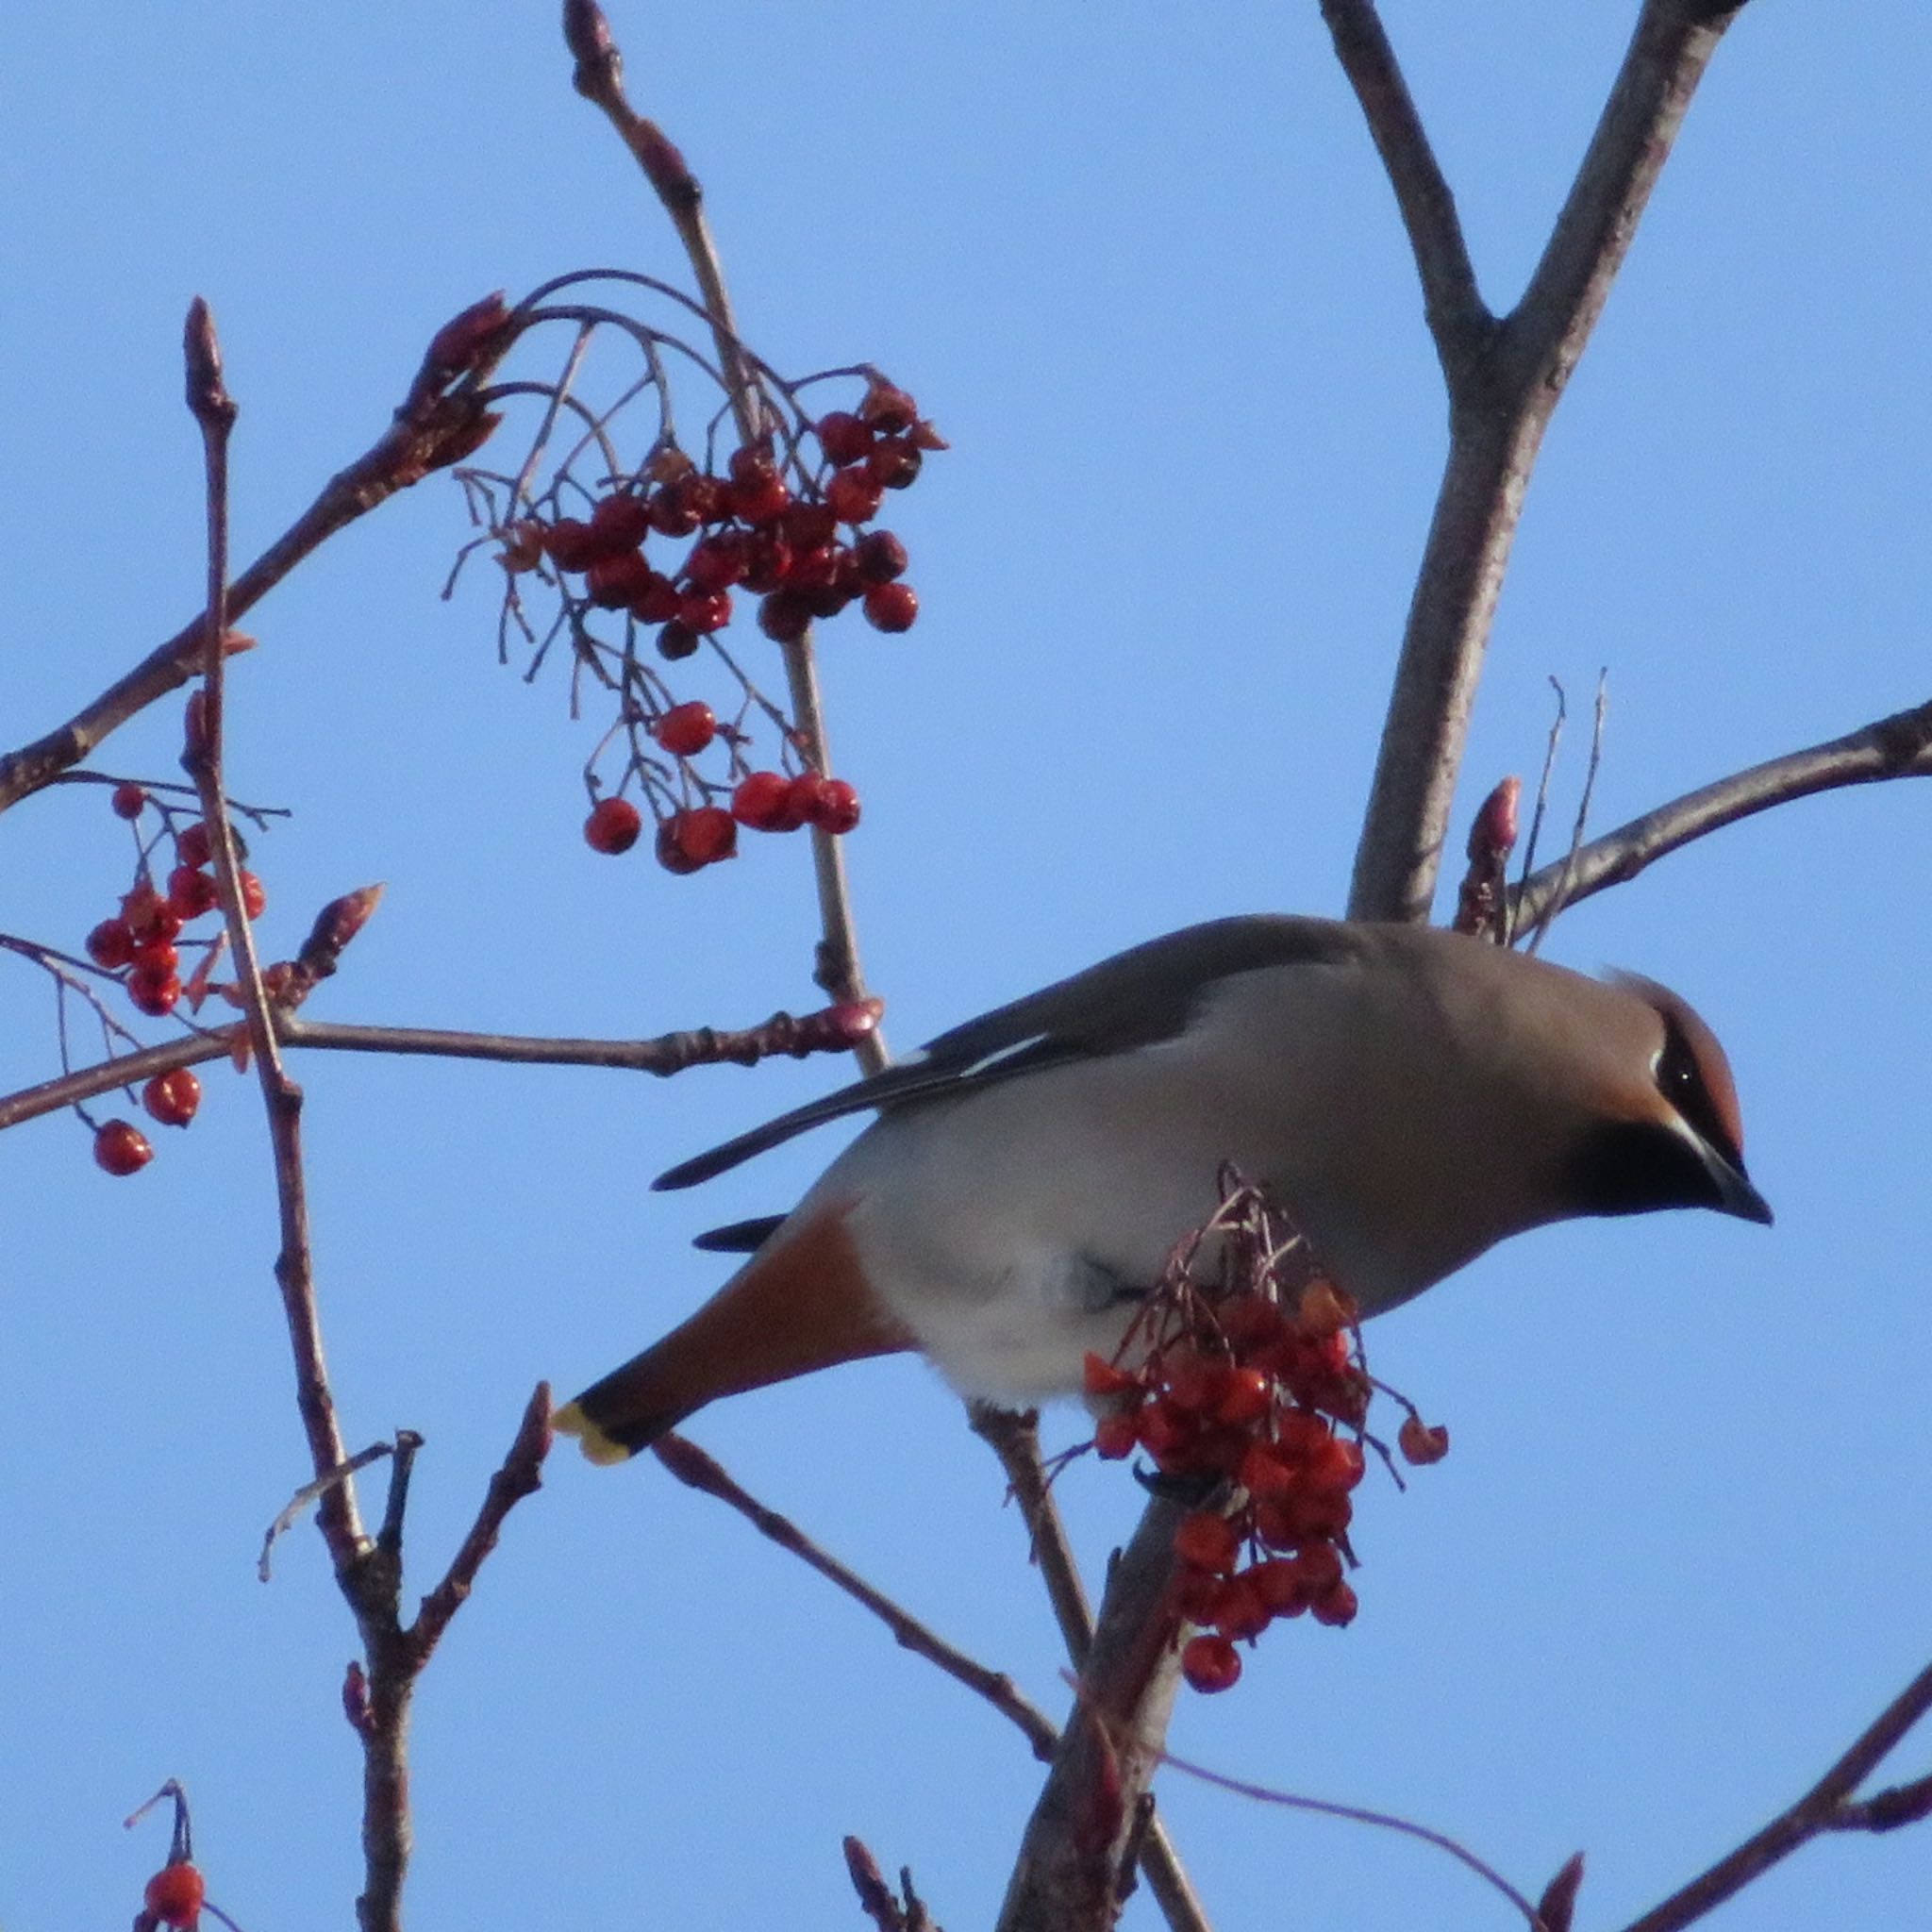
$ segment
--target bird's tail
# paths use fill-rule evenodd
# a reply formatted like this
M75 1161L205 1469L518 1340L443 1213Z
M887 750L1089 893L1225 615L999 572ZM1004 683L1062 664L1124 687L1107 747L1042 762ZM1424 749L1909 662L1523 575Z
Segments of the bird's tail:
M603 1465L626 1460L711 1401L842 1362L912 1347L912 1339L874 1294L845 1224L848 1205L826 1208L772 1238L712 1298L669 1335L580 1393L554 1417L557 1431L576 1436L588 1459Z

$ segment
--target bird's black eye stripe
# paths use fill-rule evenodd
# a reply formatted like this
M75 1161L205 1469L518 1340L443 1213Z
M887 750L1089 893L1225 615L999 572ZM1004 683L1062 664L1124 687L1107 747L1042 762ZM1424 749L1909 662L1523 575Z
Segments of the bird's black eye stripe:
M1665 1041L1657 1061L1655 1077L1659 1092L1706 1142L1734 1166L1741 1166L1741 1151L1712 1099L1702 1066L1688 1037L1674 1017L1664 1014Z

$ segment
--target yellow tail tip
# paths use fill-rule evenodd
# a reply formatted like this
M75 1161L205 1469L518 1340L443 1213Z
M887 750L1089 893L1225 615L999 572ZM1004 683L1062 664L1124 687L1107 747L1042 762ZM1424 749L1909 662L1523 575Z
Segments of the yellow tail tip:
M573 1401L556 1412L553 1418L553 1427L557 1433L578 1438L580 1449L587 1459L599 1466L608 1466L628 1460L633 1453L613 1440L585 1414L578 1402Z

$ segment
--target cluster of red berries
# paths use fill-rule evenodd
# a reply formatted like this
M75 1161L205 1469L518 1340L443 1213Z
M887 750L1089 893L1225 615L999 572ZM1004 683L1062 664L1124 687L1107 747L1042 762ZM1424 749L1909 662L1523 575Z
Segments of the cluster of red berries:
M564 594L575 621L596 610L618 612L653 630L658 657L675 664L733 624L735 591L757 597L757 628L783 645L800 642L813 620L831 618L857 603L874 628L902 633L915 623L920 600L904 578L909 557L900 537L875 524L888 491L909 487L928 452L947 446L905 391L874 375L854 410L832 410L777 441L768 437L739 446L716 475L673 445L659 447L636 475L618 477L583 518L525 518L499 531L502 562L513 575L548 563L559 576L583 580ZM859 799L850 784L817 771L755 768L741 722L722 723L706 704L671 702L656 675L625 676L625 702L658 749L677 762L677 784L633 747L632 765L658 826L656 855L668 870L685 874L736 855L738 830L849 832L859 821ZM627 851L643 834L644 811L619 791L593 801L584 836L596 852ZM691 765L716 742L729 754L725 777L714 783ZM788 732L778 764L792 760L803 746Z
M179 972L184 927L218 908L219 891L208 867L212 858L209 827L198 820L175 832L171 814L164 814L175 847L175 864L168 875L165 892L157 886L144 855L133 888L123 897L119 913L100 923L87 935L85 949L95 965L123 976L129 1002L143 1014L161 1018L173 1012L186 992L194 1006L207 989L206 978L192 977L185 990ZM152 801L144 787L129 782L114 787L110 806L117 816L131 822L139 819ZM257 874L244 870L239 874L243 906L250 920L259 918L266 906L266 892ZM204 967L210 966L223 939L220 932L188 938L187 944L205 948Z
M202 1095L201 1082L192 1070L183 1066L153 1076L142 1089L142 1103L146 1112L161 1125L186 1128L197 1112ZM129 1121L116 1117L95 1129L94 1159L109 1174L125 1178L147 1165L154 1157L154 1149L146 1135Z
M808 824L834 835L854 830L861 816L858 796L851 783L809 771L790 774L774 770L747 770L731 788L729 805L679 806L659 818L656 841L657 859L668 870L682 874L736 855L738 827L771 832L792 831ZM651 735L661 749L683 760L697 757L724 733L708 704L694 700L671 707L651 725ZM642 831L642 813L630 799L616 794L597 800L585 823L584 837L593 850L609 855L622 854L636 843Z
M1276 1283L1258 1278L1220 1298L1204 1292L1181 1270L1156 1291L1112 1361L1088 1356L1085 1389L1100 1413L1092 1446L1106 1459L1143 1452L1162 1476L1228 1488L1229 1503L1191 1510L1176 1529L1175 1608L1180 1622L1200 1627L1180 1652L1183 1675L1199 1691L1228 1690L1242 1674L1237 1643L1255 1640L1272 1622L1307 1613L1322 1624L1345 1625L1357 1612L1357 1596L1346 1577L1353 1491L1365 1474L1364 1431L1373 1386L1360 1356L1356 1308L1328 1280L1311 1275L1286 1306ZM1432 1462L1447 1452L1447 1431L1428 1428L1412 1410L1398 1441L1410 1462Z

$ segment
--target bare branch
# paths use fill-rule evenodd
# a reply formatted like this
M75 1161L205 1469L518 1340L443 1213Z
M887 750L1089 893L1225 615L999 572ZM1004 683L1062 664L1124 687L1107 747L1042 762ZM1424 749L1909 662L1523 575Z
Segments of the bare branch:
M1519 929L1607 888L1632 878L1656 860L1728 824L1793 800L1850 786L1932 774L1932 700L1833 740L1764 762L1677 798L1581 847L1572 861L1543 867L1518 885L1513 895L1513 924Z
M1008 1676L982 1665L956 1648L822 1548L792 1522L759 1503L734 1481L717 1461L689 1440L673 1433L652 1444L652 1453L676 1479L730 1506L768 1538L818 1572L885 1623L898 1643L929 1661L982 1697L1023 1730L1039 1758L1049 1760L1060 1737L1056 1725L1020 1692Z
M1480 294L1450 187L1438 163L1373 0L1321 0L1323 15L1331 34L1337 57L1354 91L1393 189L1423 286L1427 322L1447 376L1457 381L1457 371L1482 353L1497 325Z
M314 1291L300 1130L301 1094L281 1064L274 1020L242 893L239 858L223 779L225 653L221 645L227 629L226 541L227 524L226 451L237 409L225 389L212 318L199 296L191 306L185 337L189 405L203 434L207 475L208 596L201 632L202 686L188 708L182 765L197 788L210 840L211 854L269 1122L282 1239L275 1268L295 1361L298 1404L315 1476L324 1478L348 1460L328 1381ZM325 1486L317 1500L318 1519L339 1575L347 1573L360 1553L363 1539L352 1479Z
M329 480L305 512L227 588L227 615L231 620L256 604L327 539L435 469L460 459L489 422L466 386L450 394L420 393L424 386L420 373L409 399L373 445ZM61 725L24 747L0 757L0 812L19 802L85 758L108 736L147 706L188 683L205 662L204 618L198 615ZM253 641L230 639L226 647L231 654Z
M1174 1538L1181 1506L1157 1497L1115 1564L1082 1680L1082 1696L1031 1818L998 1921L998 1932L1104 1932L1117 1917L1141 1803L1157 1764L1178 1680Z
M1707 0L1645 0L1639 25L1548 250L1523 301L1479 357L1445 364L1451 408L1451 446L1407 619L1354 872L1349 907L1354 917L1418 920L1428 916L1475 688L1529 475L1544 429L1597 318L1699 79L1736 6L1715 7Z
M754 1027L740 1029L694 1028L636 1041L492 1035L441 1029L384 1027L313 1021L275 1005L276 1037L285 1047L467 1058L524 1064L592 1065L668 1076L697 1066L724 1063L749 1065L774 1054L795 1058L851 1049L854 1034L874 1025L883 1003L874 1000L794 1016L780 1011ZM161 1073L229 1057L247 1035L244 1022L122 1056L0 1098L0 1129Z
M901 1870L902 1901L894 1897L872 1853L857 1837L847 1836L842 1841L847 1869L863 1909L881 1932L941 1932L913 1888L909 1870Z
M765 433L755 375L741 341L718 252L704 213L702 187L682 155L655 123L637 113L625 94L623 57L597 0L563 0L563 31L575 64L574 84L577 92L604 112L633 156L677 231L701 293L741 439L750 443ZM837 1003L866 998L841 841L814 826L810 834L822 929L814 971L815 981ZM810 630L797 641L781 644L793 719L810 766L829 775L833 772ZM854 1042L855 1056L867 1073L882 1072L890 1060L883 1038L875 1034Z
M1736 1849L1663 1903L1631 1923L1624 1932L1676 1932L1700 1919L1822 1832L1848 1829L1877 1830L1915 1821L1932 1807L1932 1779L1924 1779L1860 1803L1850 1795L1932 1707L1932 1665L1927 1665L1874 1720L1808 1792Z

